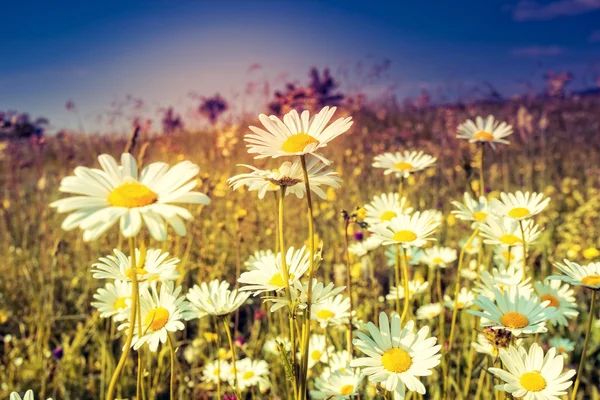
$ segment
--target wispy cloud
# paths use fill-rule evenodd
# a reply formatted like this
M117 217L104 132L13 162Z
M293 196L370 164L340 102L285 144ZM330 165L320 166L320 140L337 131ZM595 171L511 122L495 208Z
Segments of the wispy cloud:
M559 0L546 3L542 3L535 1L525 0L521 0L516 6L513 11L513 18L518 21L535 20L550 20L559 17L577 15L600 9L600 0Z
M589 42L595 43L596 42L600 42L600 30L596 30L592 32L589 37Z
M528 47L523 47L512 49L510 52L511 55L525 57L535 57L550 56L559 55L564 53L564 49L560 47L556 46L526 46Z

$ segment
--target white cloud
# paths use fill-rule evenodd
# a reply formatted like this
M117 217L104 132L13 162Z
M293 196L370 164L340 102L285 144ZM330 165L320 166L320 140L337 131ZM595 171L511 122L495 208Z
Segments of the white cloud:
M559 17L577 15L600 9L600 0L558 0L543 4L537 1L523 0L516 5L513 11L513 18L518 21L533 20L550 20Z

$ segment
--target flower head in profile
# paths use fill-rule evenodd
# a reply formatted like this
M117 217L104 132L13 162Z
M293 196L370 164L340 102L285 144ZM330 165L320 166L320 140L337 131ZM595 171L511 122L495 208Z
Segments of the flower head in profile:
M596 290L600 290L600 262L591 263L586 266L582 266L578 264L565 259L563 264L558 263L554 264L564 275L554 276L549 277L550 280L560 280L574 286L583 286L590 289Z
M479 225L481 231L481 235L484 239L484 243L492 245L500 245L512 247L523 245L523 236L520 227L519 221L506 217L495 217L490 215L485 222ZM536 241L539 237L541 233L540 227L531 220L522 221L525 240L528 245Z
M446 247L434 246L433 247L425 249L421 262L431 267L445 268L452 263L457 260L457 250Z
M330 326L341 325L347 323L350 316L350 299L340 294L339 294L334 297L330 297L312 306L311 319L318 321L323 328Z
M558 280L549 280L551 281L535 282L534 287L541 301L548 301L550 302L547 307L552 307L556 308L556 312L550 316L549 321L553 326L559 325L568 326L568 320L576 318L579 314L577 310L577 304L574 296L574 292L568 284L562 284L562 282Z
M317 334L312 334L309 341L308 358L308 368L312 368L319 363L327 364L330 357L335 351L335 347L330 345L328 347L325 336ZM298 352L298 358L300 358L300 352Z
M311 303L313 307L326 301L331 298L336 296L342 292L345 288L344 286L335 287L334 283L325 284L314 278L313 279ZM307 308L308 296L308 282L303 283L297 280L290 288L291 290L291 300L299 312ZM287 298L280 296L267 296L263 298L265 301L275 303L271 306L270 311L274 312L284 307L288 306L288 302Z
M500 193L500 199L493 199L490 206L493 213L499 216L510 218L517 220L526 220L538 214L544 210L550 202L550 198L546 197L545 199L543 193L534 193L517 191L516 193Z
M250 293L239 292L235 289L231 290L229 283L225 281L213 280L207 284L204 282L200 285L195 285L191 288L186 296L188 303L188 307L183 313L183 318L187 320L204 317L206 315L221 316L230 314L239 308L249 297Z
M245 390L252 387L256 386L262 391L268 389L270 386L269 375L270 375L268 363L263 360L254 360L247 357L236 362L237 375L237 379L241 390ZM233 375L230 379L230 384L233 380Z
M117 322L122 321L128 318L129 314L130 301L132 288L130 282L118 281L118 280L113 283L109 283L103 288L99 288L93 297L96 300L90 304L100 312L100 317L105 318L111 318Z
M430 320L437 317L443 310L443 306L439 303L431 303L420 306L417 310L416 315L417 320Z
M492 115L490 115L484 120L481 116L477 116L475 121L468 120L458 127L458 133L456 137L460 139L465 139L472 143L489 143L495 149L495 143L507 144L511 143L507 140L505 138L513 133L512 126L504 122L496 121Z
M233 369L230 363L225 360L216 359L216 360L206 364L202 372L201 380L205 382L218 383L219 381L224 382L229 381L232 377L232 371Z
M409 280L408 286L410 298L411 298L415 295L425 293L429 286L429 282L424 282L421 280L414 280ZM399 298L400 299L404 299L404 289L401 285L398 290L397 286L392 286L388 295L385 296L388 301L395 301Z
M254 265L264 263L276 263L276 258L275 254L272 250L268 249L269 250L261 250L255 251L244 263L244 265L248 271L256 269Z
M18 392L12 392L10 395L9 400L35 400L34 394L32 390L27 390L22 399ZM53 400L50 398L46 400Z
M142 251L136 248L136 259L137 265L135 269L137 281L141 283L155 281L171 281L177 279L179 275L176 268L180 260L176 258L168 259L169 253L163 252L159 249L150 249ZM131 258L119 250L113 249L114 255L99 258L99 262L92 265L93 277L97 279L111 279L130 282L133 275L133 271L131 267Z
M565 359L569 358L570 353L574 351L575 347L575 342L567 338L559 337L555 337L549 340L549 346L556 348L557 354L562 355Z
M410 214L413 208L407 207L407 199L404 197L400 198L399 193L381 193L383 194L374 196L371 202L364 206L366 213L364 220L367 224L371 225L389 222L393 218L399 215L406 214Z
M417 247L404 248L407 263L410 265L419 265L424 254L424 252L421 248ZM396 261L396 246L387 246L384 253L386 257L386 265L394 268Z
M353 344L367 356L351 360L351 367L363 367L362 372L372 383L381 383L386 390L394 393L395 399L404 399L406 389L423 394L427 393L425 387L420 381L419 377L432 375L432 369L439 365L441 357L440 350L442 345L436 345L437 338L429 337L429 327L425 326L415 333L414 321L410 321L403 327L401 326L400 317L397 313L392 314L391 322L386 313L382 312L379 317L379 329L370 321L367 326L369 334L357 331Z
M490 213L486 196L481 196L477 199L473 198L470 193L466 192L464 194L464 202L454 201L450 202L458 209L451 212L453 214L459 219L466 221L472 221L472 228L477 227L481 223L485 221Z
M393 153L388 152L375 157L374 162L372 166L376 168L380 168L384 169L384 175L394 174L398 178L408 178L411 174L433 166L438 159L421 151L418 152L405 150L403 153L399 152Z
M522 346L517 347L512 346L506 350L500 348L500 357L505 369L495 368L489 368L490 372L506 383L497 385L496 389L510 393L513 397L531 400L559 400L561 396L567 394L567 390L572 384L571 378L575 375L576 371L572 369L563 372L564 364L564 359L561 355L557 355L555 348L550 348L545 355L543 350L538 344L533 343L528 351Z
M495 289L499 289L503 293L507 290L518 289L521 296L530 297L533 292L533 288L531 284L531 278L524 278L524 274L521 265L517 266L512 265L508 268L501 266L492 269L492 273L485 271L481 271L480 275L480 281L476 281L473 291L479 294L487 297L493 301L495 298Z
M311 397L313 399L342 400L350 398L358 393L359 386L363 378L363 376L359 370L350 368L348 368L344 371L336 371L325 376L320 376L315 379L315 389L310 391Z
M369 227L369 230L381 240L383 245L398 244L405 248L412 247L422 247L428 241L436 240L431 237L440 223L433 219L431 213L423 213L417 212L412 215L401 215L394 218L386 224L380 224Z
M192 220L192 214L186 209L176 204L182 203L208 205L211 200L204 194L193 190L198 184L193 178L199 173L199 167L188 161L181 162L170 169L166 163L158 162L147 165L139 175L136 159L130 154L125 152L121 157L121 166L110 155L104 154L98 157L101 169L82 167L77 167L73 175L62 179L59 191L76 195L50 203L60 213L70 213L61 225L64 230L79 228L84 231L83 237L85 241L96 240L119 220L121 234L126 237L135 237L145 225L154 239L162 241L167 238L167 222L179 236L183 236L187 233L183 220Z
M475 298L475 295L471 291L464 287L460 291L458 296L458 300L456 303L457 309L460 310L470 306ZM454 309L455 301L454 299L447 295L444 295L444 305L450 309Z
M328 143L348 130L353 123L351 117L338 119L329 125L327 125L336 111L336 107L324 107L319 113L310 117L310 113L306 110L300 115L295 109L283 116L283 121L276 116L259 115L259 119L265 129L249 126L253 133L244 136L244 140L247 144L249 154L257 154L254 158L276 157L312 154L328 165L328 160L316 152L320 149L326 147Z
M250 168L253 172L237 175L227 180L230 186L235 190L245 185L249 191L257 191L259 199L264 198L265 194L270 191L280 191L282 187L286 187L286 195L293 194L300 198L304 197L306 189L303 172L300 159L293 162L288 161L284 162L278 169L272 170L263 170L247 165L240 165L245 167ZM309 155L306 158L308 178L310 185L311 191L323 199L328 198L323 187L328 187L339 188L342 180L335 171L331 170L317 158Z

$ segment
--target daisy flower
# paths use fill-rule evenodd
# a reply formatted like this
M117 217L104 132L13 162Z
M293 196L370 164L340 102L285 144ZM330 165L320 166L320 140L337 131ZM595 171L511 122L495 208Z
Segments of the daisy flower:
M221 316L230 314L239 308L249 297L251 293L242 293L235 289L229 290L230 284L225 281L212 280L209 284L203 283L199 286L195 285L191 288L186 296L188 303L187 309L182 313L185 320L200 318L207 314L215 316Z
M424 282L420 280L410 280L408 284L410 298L417 294L422 294L427 290L429 286L429 282ZM388 295L385 296L388 301L394 301L398 298L403 299L404 297L404 288L401 286L398 291L398 287L392 286Z
M261 250L255 251L244 263L244 265L248 271L256 269L255 264L266 263L276 263L276 258L275 254L272 250L268 249L269 250Z
M429 214L417 212L412 215L401 215L392 219L389 223L370 226L369 230L382 240L382 245L398 244L405 248L412 247L422 247L428 241L436 240L431 236L439 225L439 223L433 220Z
M372 165L373 167L385 169L384 174L385 175L395 174L397 178L408 178L411 174L425 169L434 165L438 158L426 154L422 151L418 152L405 150L404 153L399 152L393 153L389 152L376 156Z
M405 249L406 258L409 265L418 265L421 261L421 259L424 255L424 251L418 247L412 247ZM388 266L393 267L395 266L396 250L395 246L388 246L385 250L384 254L385 254L387 260L386 263Z
M363 378L363 376L359 370L354 370L349 368L345 371L337 371L324 377L325 376L317 377L315 380L315 389L310 391L311 399L318 399L339 400L348 399L358 394L358 389Z
M280 291L286 287L284 279L284 272L282 264L282 255L278 252L276 260L276 264L268 261L254 264L257 269L242 273L237 282L248 285L240 288L241 291L254 291L253 296L269 291ZM306 245L300 249L296 250L292 247L288 248L286 255L286 265L288 269L289 277L289 285L293 286L309 268L309 254L306 250Z
M224 360L217 359L209 363L204 366L201 379L202 381L217 384L219 381L224 382L228 381L232 379L232 368L231 364Z
M28 390L24 395L22 399L19 394L20 393L14 392L13 391L10 395L9 400L35 400L34 394L32 390ZM50 397L48 400L52 400Z
M460 310L470 306L475 298L475 295L464 287L460 291L458 297L457 309ZM444 304L447 308L452 309L454 308L454 299L447 295L444 295Z
M175 332L186 328L181 321L182 317L182 309L188 308L184 305L184 297L180 295L182 288L180 287L174 288L173 282L163 282L160 287L160 291L157 291L156 285L152 285L148 288L142 289L140 295L140 303L142 327L142 335L140 338L137 322L134 325L133 348L136 350L147 342L152 352L157 352L159 342L166 343L168 332ZM130 329L130 321L119 326L119 330Z
M350 299L340 294L339 294L334 297L329 297L322 301L311 306L311 319L319 322L322 328L326 328L328 326L342 325L348 323L348 319L350 316Z
M407 199L404 197L400 198L399 193L390 193L384 194L374 196L371 202L363 207L367 213L363 221L370 225L388 222L393 218L399 215L412 213L413 209L407 206Z
M559 337L555 337L549 340L549 346L556 348L557 354L562 355L566 360L569 356L569 353L573 352L575 348L575 342L570 340L566 338Z
M176 258L167 259L170 253L164 253L159 249L148 249L145 254L143 266L137 266L136 270L138 282L160 281L169 281L176 280L179 276L176 267L180 260ZM131 267L131 258L119 250L114 248L114 256L110 255L99 258L99 262L92 265L93 277L97 279L111 279L130 282L133 273ZM139 249L136 249L136 259L139 263L141 259L141 253Z
M539 282L535 282L534 285L537 294L542 302L546 300L550 302L547 307L555 307L556 311L549 319L553 326L559 325L568 326L568 319L573 319L578 316L577 305L575 302L574 292L568 284L563 284L558 280L551 280L553 281Z
M337 295L343 291L346 287L345 286L335 287L334 283L324 284L313 277L313 282L311 302L313 306L321 303L328 299ZM297 280L291 288L291 297L292 303L296 304L298 312L307 308L308 296L308 282L303 284ZM284 307L288 306L287 298L279 296L266 296L263 301L269 301L275 303L271 306L270 311L274 312Z
M442 304L437 303L433 303L431 304L427 304L422 306L417 309L416 316L418 320L428 319L429 320L437 317L443 310Z
M566 275L548 277L551 280L560 280L565 282L574 286L583 286L595 290L600 290L600 262L591 263L586 266L582 266L578 264L565 259L564 260L564 264L557 263L553 265Z
M549 301L540 302L538 298L534 296L528 297L521 295L518 288L511 288L502 292L495 287L494 292L495 303L487 297L480 295L472 302L483 311L473 310L469 310L469 313L482 317L481 326L496 329L502 329L510 331L515 337L524 334L546 333L547 329L544 324L552 315L557 310L553 307L548 307Z
M405 326L401 328L400 316L395 312L390 323L386 313L382 312L379 317L379 329L371 321L367 326L369 335L362 332L357 332L353 344L368 357L357 358L351 361L351 367L366 367L361 371L374 383L381 383L386 390L394 393L394 400L400 400L405 398L405 387L421 394L426 394L425 386L420 382L419 377L432 375L431 370L440 364L441 354L439 354L442 345L435 345L437 339L432 337L428 339L429 327L425 326L415 333L414 321L409 321Z
M265 129L249 126L253 133L244 136L244 140L247 144L249 154L257 154L255 158L261 158L313 154L326 164L330 164L328 160L315 152L320 149L326 147L328 143L348 130L353 123L351 117L338 119L328 126L327 125L336 111L336 107L324 107L319 113L310 117L309 111L305 110L300 116L295 109L284 115L282 122L277 116L259 115L259 119Z
M429 248L425 249L421 262L431 267L435 267L446 268L450 264L454 262L457 258L457 250L446 247L443 247L436 246Z
M461 277L470 280L474 281L478 279L481 273L486 270L486 266L484 264L480 264L475 260L470 260L468 265L461 270Z
M291 343L289 337L279 336L275 338L270 338L266 339L263 345L263 350L266 354L274 356L278 356L280 354L279 349L280 345L285 351L290 352L291 350Z
M132 288L129 282L116 281L113 283L109 283L103 288L99 288L93 297L97 300L90 304L100 312L100 317L105 318L111 318L116 322L122 321L128 318L129 314L130 300Z
M489 143L495 149L495 143L507 144L511 143L503 138L507 137L513 133L512 126L502 122L496 121L492 115L489 115L485 121L481 116L477 116L475 122L469 120L458 126L458 133L456 137L460 139L465 139L472 143L478 142L483 143Z
M522 266L522 256L523 254L521 245L508 246L504 245L496 245L493 249L494 256L493 257L494 263L499 264L506 267L509 266Z
M482 242L480 237L479 236L475 236L467 246L468 239L464 239L459 241L459 245L461 249L466 246L465 251L466 254L471 255L475 255L479 253L481 245Z
M326 378L330 374L338 371L345 372L350 369L350 360L351 358L349 352L346 350L342 350L340 351L331 353L328 361L328 365L323 371L320 378Z
M545 198L542 193L535 193L517 191L515 194L511 193L500 193L500 199L493 199L491 203L492 212L496 215L515 219L516 220L524 220L538 214L544 210L550 202L550 198Z
M450 202L458 209L450 212L461 220L473 222L471 226L473 229L486 220L489 214L489 210L487 198L484 196L480 196L479 199L474 199L469 192L464 192L464 202L454 201Z
M374 250L380 247L382 241L377 237L372 235L367 238L359 242L354 243L349 246L349 252L354 255L358 257L362 257Z
M308 352L309 356L308 363L308 368L313 368L316 364L320 363L327 364L330 356L332 354L336 351L334 346L327 346L326 339L324 335L314 334L310 336L309 344L309 348ZM300 352L296 355L300 358Z
M247 165L237 165L249 168L253 172L237 175L227 180L232 190L236 190L240 187L245 186L250 191L258 191L258 199L263 199L266 193L270 191L280 191L282 186L286 188L286 195L293 194L300 198L304 197L306 189L305 190L304 178L301 161L297 160L293 162L285 161L278 169L272 170L263 170ZM318 158L308 155L306 159L308 175L311 191L323 199L327 198L326 193L321 186L339 188L342 181L337 172L329 170Z
M472 291L487 297L492 300L494 299L494 293L495 289L499 289L502 292L508 290L517 288L522 296L529 298L533 292L533 288L530 282L531 278L525 278L522 270L522 266L511 266L507 268L502 266L493 269L491 274L487 271L481 271L480 276L480 281L475 281L475 286Z
M236 362L237 375L237 379L240 389L240 390L244 390L258 385L260 391L267 390L270 386L269 377L270 374L267 362L263 360L254 360L247 357Z
M183 219L192 220L192 215L188 210L173 204L182 203L208 205L211 200L204 194L193 190L198 183L193 179L199 172L199 167L188 161L181 162L169 169L167 164L160 162L153 163L144 168L138 177L137 161L130 153L123 153L120 167L112 156L105 154L98 157L102 169L76 167L74 175L63 178L58 191L77 195L72 197L57 200L49 205L60 213L73 212L63 221L62 228L67 231L76 228L83 229L83 241L90 241L98 238L119 220L120 230L125 237L135 237L145 224L153 238L161 241L167 239L166 221L180 237L187 233Z
M508 348L514 341L514 345L518 346L522 343L523 339L515 338L511 336L510 332L502 330L488 330L491 328L487 328L484 332L477 335L477 342L471 342L472 347L479 353L488 355L496 359L499 354L499 349L504 348ZM504 332L508 332L507 336Z
M500 357L506 370L497 368L489 368L490 372L507 383L495 386L497 390L508 392L514 397L526 400L560 400L560 396L567 394L567 390L572 384L571 379L576 372L573 368L563 373L564 358L556 353L556 348L550 348L544 357L544 350L538 344L533 343L528 352L521 346L517 347L511 346L508 350L500 349Z
M489 216L485 223L480 224L481 235L484 239L484 243L493 245L516 246L521 246L523 243L521 230L519 225L519 221L511 218ZM525 240L527 244L531 244L540 237L541 231L540 227L531 220L522 221L525 234Z

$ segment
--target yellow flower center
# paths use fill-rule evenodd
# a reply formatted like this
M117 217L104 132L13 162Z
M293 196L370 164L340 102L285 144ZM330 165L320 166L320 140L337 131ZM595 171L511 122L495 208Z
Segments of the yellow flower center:
M557 349L558 353L561 354L559 353L564 353L565 351L565 347L561 346L560 345Z
M137 182L126 182L113 190L108 197L108 201L112 206L119 207L133 208L146 206L155 203L158 199L158 195L144 185Z
M402 373L406 371L411 367L412 363L412 359L410 355L406 351L399 348L391 348L385 352L382 356L382 364L385 369L391 372L398 373Z
M518 207L511 209L508 213L509 216L516 219L521 218L527 217L530 213L530 212L527 208L521 207Z
M517 329L526 327L529 323L528 319L522 314L518 312L509 312L500 317L500 322L506 327Z
M254 377L255 375L256 374L252 371L248 371L243 374L243 379L250 379Z
M218 368L213 371L213 376L218 376L220 374L220 370Z
M443 264L444 262L442 258L440 257L436 257L432 260L434 264Z
M303 133L298 133L293 135L286 139L282 146L282 150L288 153L299 153L304 151L305 147L311 144L317 144L320 142L309 134Z
M269 282L269 284L280 287L284 287L285 286L285 282L284 279L280 273L277 273L273 275ZM292 274L290 274L290 280L292 280L294 279L294 275Z
M344 385L340 390L340 394L346 396L351 394L354 390L354 387L355 386L347 384L349 385Z
M499 239L500 242L509 246L513 246L521 242L520 238L512 234L503 234Z
M393 236L393 240L400 243L411 242L417 239L417 235L413 231L407 230L401 230L396 232Z
M590 275L581 279L581 281L584 285L593 286L598 286L596 285L600 284L600 275Z
M148 327L150 331L156 331L162 329L167 323L169 319L169 313L167 309L161 307L157 307L149 312L146 316L144 322Z
M402 161L403 162L399 162L394 165L394 168L403 172L412 170L415 167L410 163L406 162Z
M142 268L136 268L135 271L137 276L144 275L148 274L148 271L146 269ZM133 270L130 268L126 270L125 275L130 279L131 279L133 274Z
M464 302L459 302L461 301L457 302L457 309L461 309L464 308L465 304Z
M539 392L546 388L547 384L546 381L538 371L534 371L532 372L528 372L521 375L520 380L520 385L526 390L530 392Z
M549 294L548 294L541 296L541 300L542 302L546 301L550 301L550 303L546 306L549 307L554 307L558 308L559 304L559 302L557 298Z
M129 298L127 297L119 297L114 303L114 309L117 310L128 307L127 306L126 301Z
M474 139L480 140L483 141L490 141L494 139L494 137L492 133L484 131L479 131L474 135Z
M386 211L381 215L380 219L383 221L389 221L393 218L397 216L397 213L393 211Z
M317 312L317 314L316 314L319 319L324 319L326 320L334 317L335 315L335 313L331 311L326 309L322 309Z
M502 254L505 260L507 260L509 262L515 258L515 255L511 252L506 251L502 253Z
M483 221L487 218L488 214L484 212L478 211L472 214L473 219L478 222L482 222Z
M320 359L322 355L322 352L316 350L312 352L311 355L312 360L316 361Z

